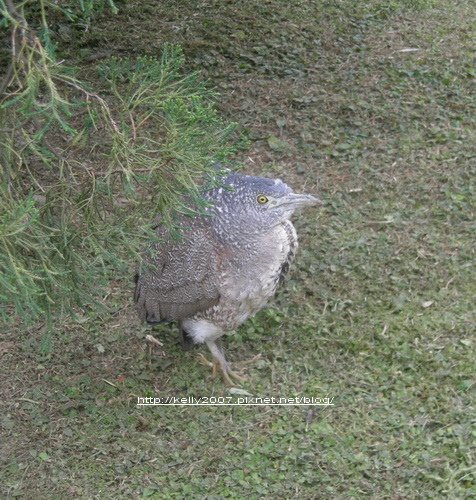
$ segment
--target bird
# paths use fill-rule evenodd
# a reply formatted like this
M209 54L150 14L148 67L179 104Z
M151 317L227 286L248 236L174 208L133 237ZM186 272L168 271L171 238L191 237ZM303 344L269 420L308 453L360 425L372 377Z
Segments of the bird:
M290 219L296 210L322 203L319 197L308 194L296 194L283 180L247 175L234 172L226 175L219 184L202 194L206 204L205 208L192 216L182 215L176 220L181 235L178 239L159 219L154 228L157 238L145 253L136 275L134 299L139 318L148 323L177 322L182 336L182 345L186 349L195 344L206 344L212 356L211 362L202 354L198 355L200 362L211 367L215 376L219 372L228 386L239 385L246 379L231 367L224 354L220 338L232 332L266 305L284 279L295 256L298 246L297 232Z

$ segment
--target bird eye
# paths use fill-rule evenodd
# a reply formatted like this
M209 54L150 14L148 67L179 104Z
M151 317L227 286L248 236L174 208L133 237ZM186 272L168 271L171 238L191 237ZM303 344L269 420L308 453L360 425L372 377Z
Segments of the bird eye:
M260 204L265 204L269 201L267 197L264 195L258 195L257 198L257 202Z

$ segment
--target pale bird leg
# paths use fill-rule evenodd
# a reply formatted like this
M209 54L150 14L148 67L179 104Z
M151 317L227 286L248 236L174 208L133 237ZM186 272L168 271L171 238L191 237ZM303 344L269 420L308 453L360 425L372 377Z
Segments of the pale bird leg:
M202 353L198 353L197 356L197 361L201 364L208 367L213 368L213 363L208 360Z
M261 352L251 359L232 363L239 367L243 367L239 372L233 371L227 364L227 369L226 373L222 368L222 375L225 381L229 385L234 385L231 379L235 379L236 385L240 385L240 383L244 382L248 378L241 373L244 368L245 367L257 361L262 358Z
M215 378L217 375L220 368L220 366L219 362L215 359L213 359L212 376L212 378Z
M218 375L218 371L221 367L219 360L213 358L212 357L213 361L209 361L202 353L198 353L197 357L198 362L203 365L212 368L212 377L214 378Z
M226 372L221 366L221 374L224 381L227 386L233 387L238 385L239 387L245 380L246 382L246 377L245 377L234 371L229 368L228 368Z
M211 352L213 360L211 363L203 354L199 353L198 357L198 361L202 364L211 368L212 368L212 376L216 376L219 370L226 385L231 386L239 385L247 379L240 373L233 371L224 356L223 351L214 341L208 341L207 344ZM250 362L259 359L260 355L259 355L248 361ZM248 362L244 362L244 364L249 364Z
M217 370L221 365L220 360L216 358L212 358L212 361L210 361L201 353L197 353L198 362L203 365L207 366L213 369L215 376ZM252 364L261 359L262 359L262 354L260 353L250 359L236 362L233 362L234 365L239 366L247 366Z
M226 385L232 387L240 384L247 379L239 373L232 370L228 364L222 366L221 360L217 358L213 357L213 361L209 361L203 354L200 353L196 356L199 363L212 369L212 377L215 378L220 371L222 378Z

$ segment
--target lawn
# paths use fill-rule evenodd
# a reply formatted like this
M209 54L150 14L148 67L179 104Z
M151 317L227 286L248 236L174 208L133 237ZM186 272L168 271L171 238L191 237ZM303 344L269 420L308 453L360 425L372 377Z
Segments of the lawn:
M137 396L228 396L233 393L195 359L205 348L182 352L175 325L150 328L138 323L132 304L133 282L114 281L104 301L110 312L81 311L62 325L48 354L41 350L43 324L32 328L2 328L0 340L0 494L5 497L48 498L80 497L331 498L468 498L476 496L474 381L475 374L474 331L474 180L475 176L474 9L472 2L443 0L295 1L268 0L183 2L137 0L117 3L120 13L99 15L86 33L66 34L59 49L90 75L97 61L112 55L157 55L166 41L183 45L189 70L198 70L219 93L220 111L226 120L238 122L245 145L236 158L247 172L281 178L299 191L319 194L325 202L322 208L308 210L295 218L301 246L290 278L268 307L226 340L227 358L234 362L261 353L263 358L250 368L242 390L259 397L332 397L334 406L174 406L136 407ZM164 345L156 348L144 340L152 332Z

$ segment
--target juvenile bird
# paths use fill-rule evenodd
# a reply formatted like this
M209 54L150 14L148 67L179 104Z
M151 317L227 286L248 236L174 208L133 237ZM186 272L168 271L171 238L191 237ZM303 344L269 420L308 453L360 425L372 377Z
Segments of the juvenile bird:
M180 240L173 239L169 231L160 224L156 228L158 241L145 258L136 277L135 302L140 319L153 324L164 321L178 321L184 346L204 342L212 353L213 363L201 355L201 362L213 367L214 374L219 370L227 384L232 385L243 380L241 375L232 370L218 341L224 334L234 330L261 309L275 292L288 270L298 247L297 233L290 219L295 210L320 203L319 198L306 194L295 194L283 181L232 173L225 178L221 186L210 190L204 196L209 203L203 214L192 217L183 216L180 221L184 235Z

